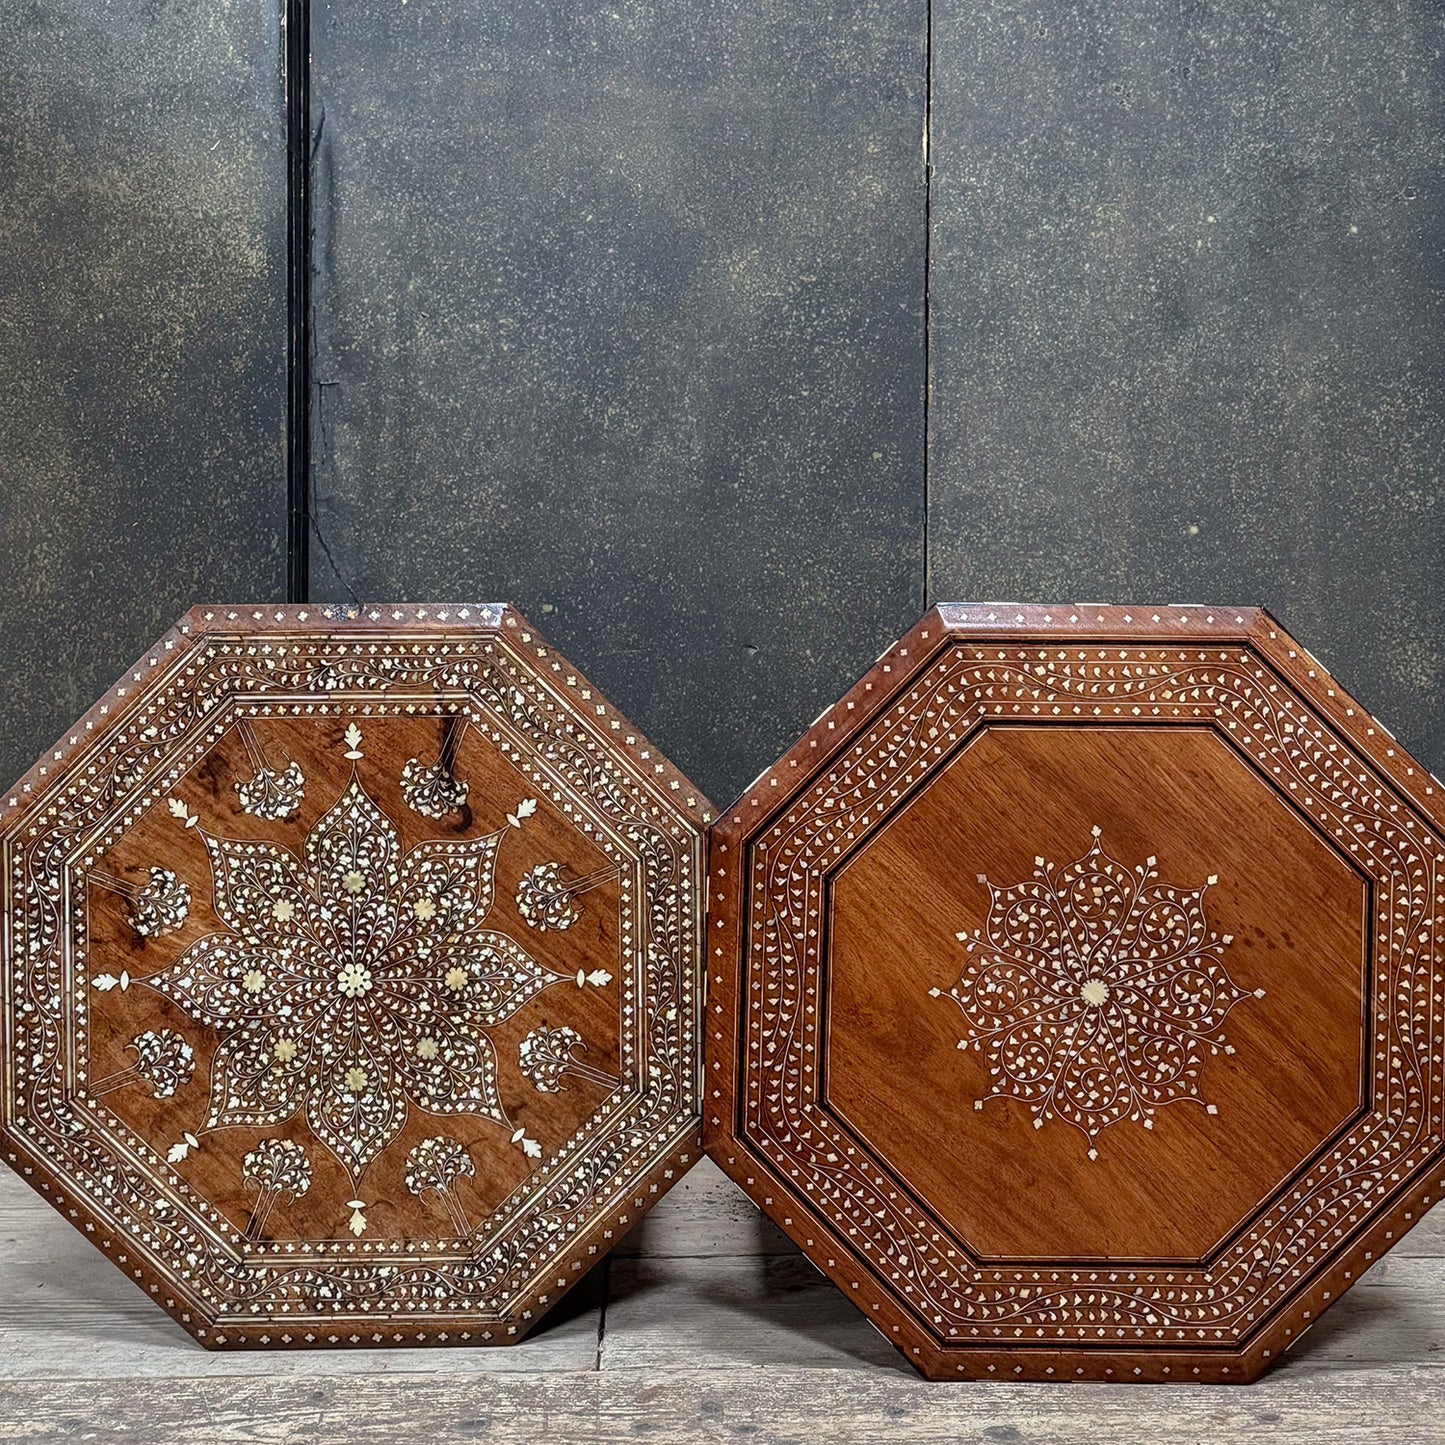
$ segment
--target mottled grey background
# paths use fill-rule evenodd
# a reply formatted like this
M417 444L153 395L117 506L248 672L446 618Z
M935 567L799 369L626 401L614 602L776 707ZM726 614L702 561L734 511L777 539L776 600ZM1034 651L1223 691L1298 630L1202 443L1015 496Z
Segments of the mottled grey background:
M515 4L513 0L313 0L312 597L513 599L719 802L734 795L932 599L1207 601L1267 604L1433 768L1445 767L1445 648L1432 608L1445 557L1442 463L1445 7L1422 0L1378 4L900 0L884 3ZM12 680L5 759L14 775L191 599L275 597L285 585L285 102L274 10L226 3L199 14L48 1L1 16L0 373L4 520L16 559L0 576Z
M1434 769L1445 767L1445 636L1437 613L1445 566L1442 411L1445 400L1445 7L1437 3L1201 3L1197 0L934 1L929 595L1264 603Z
M278 17L272 5L232 0L180 6L108 0L33 0L0 6L0 634L5 694L0 787L8 786L196 599L218 596L270 600L285 595L286 143Z
M923 601L925 181L922 158L926 33L925 0L830 4L815 0L697 0L669 5L349 0L313 8L313 124L321 130L316 187L317 396L313 592L344 597L484 595L513 601L707 792L728 801L914 617Z

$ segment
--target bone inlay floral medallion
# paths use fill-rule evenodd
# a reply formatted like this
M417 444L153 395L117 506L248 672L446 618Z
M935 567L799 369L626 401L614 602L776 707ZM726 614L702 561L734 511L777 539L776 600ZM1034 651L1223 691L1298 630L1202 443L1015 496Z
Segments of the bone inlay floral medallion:
M209 1347L516 1341L696 1158L696 1021L705 800L513 611L496 605L427 607L200 609L188 615L6 799L3 836L10 902L5 960L4 1155L141 1281L152 1296Z
M229 928L194 942L175 962L143 981L222 1036L211 1065L211 1098L200 1136L221 1128L275 1125L298 1115L348 1172L354 1194L366 1169L404 1127L410 1102L432 1114L486 1117L512 1132L498 1092L496 1051L487 1031L515 1014L549 986L573 980L540 964L506 934L484 927L493 902L495 858L510 827L463 841L429 840L402 853L396 830L353 772L345 790L307 833L300 858L283 843L228 840L198 828L209 858L216 911ZM536 803L528 798L517 809L529 816Z
M956 934L968 957L962 976L946 994L962 1011L966 1030L957 1047L985 1051L994 1091L974 1102L978 1110L990 1099L1015 1099L1029 1105L1036 1129L1057 1118L1081 1130L1093 1159L1100 1130L1127 1118L1152 1129L1155 1108L1189 1099L1216 1113L1201 1091L1201 1071L1207 1055L1233 1051L1221 1030L1229 1011L1251 994L1231 980L1223 959L1232 937L1210 931L1205 914L1205 892L1219 880L1213 874L1198 888L1175 888L1159 881L1156 857L1130 868L1105 854L1097 825L1087 854L1061 868L1038 856L1031 879L1003 888L981 875L991 902L984 928Z

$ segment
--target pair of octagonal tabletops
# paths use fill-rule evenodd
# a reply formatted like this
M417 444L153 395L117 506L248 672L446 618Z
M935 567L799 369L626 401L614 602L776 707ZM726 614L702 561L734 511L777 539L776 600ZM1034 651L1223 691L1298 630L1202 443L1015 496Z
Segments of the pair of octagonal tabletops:
M1445 1190L1441 1045L1445 867L1438 785L1263 612L949 605L934 609L730 808L714 819L709 803L510 608L461 606L200 608L187 615L4 800L3 1156L204 1344L217 1347L509 1342L519 1338L699 1156L699 1142L921 1371L936 1377L1243 1381L1258 1375Z

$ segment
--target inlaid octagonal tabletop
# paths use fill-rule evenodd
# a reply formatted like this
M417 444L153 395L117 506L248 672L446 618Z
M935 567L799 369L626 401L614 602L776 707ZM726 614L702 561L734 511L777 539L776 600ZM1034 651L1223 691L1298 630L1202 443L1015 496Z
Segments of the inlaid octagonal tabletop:
M214 1346L509 1342L519 1337L695 1158L701 847L709 806L517 613L497 605L420 607L198 609L188 614L4 800L3 1156L202 1342Z
M718 1161L921 1370L938 1377L1244 1381L1275 1359L1443 1190L1441 1062L1445 868L1439 786L1265 613L1230 609L970 606L937 607L717 822L711 844L706 1140Z

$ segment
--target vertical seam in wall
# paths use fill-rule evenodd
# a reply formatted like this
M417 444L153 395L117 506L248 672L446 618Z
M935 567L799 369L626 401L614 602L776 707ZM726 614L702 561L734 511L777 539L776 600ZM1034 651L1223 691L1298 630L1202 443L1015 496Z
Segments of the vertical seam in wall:
M924 119L922 141L924 196L923 316L923 417L922 434L923 464L922 587L921 611L927 609L932 597L930 534L931 510L930 466L931 458L931 295L931 201L933 165L932 158L933 48L933 0L926 0L925 12L924 81Z
M287 293L288 327L287 390L287 601L309 601L310 479L309 437L310 389L310 169L309 0L282 0L285 37L285 73L287 162Z

